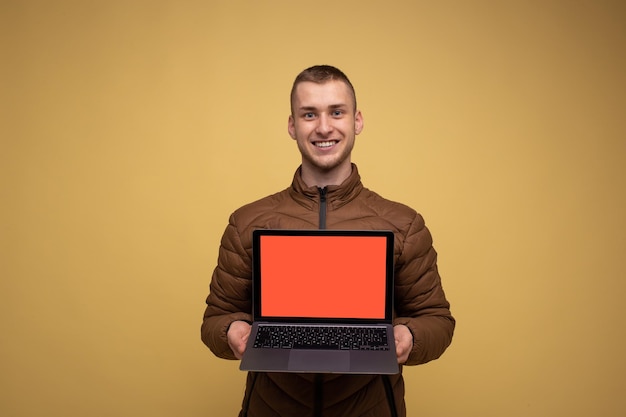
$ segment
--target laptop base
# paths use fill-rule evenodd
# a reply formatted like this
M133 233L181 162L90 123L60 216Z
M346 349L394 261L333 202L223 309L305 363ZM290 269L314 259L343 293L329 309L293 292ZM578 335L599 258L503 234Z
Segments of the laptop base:
M244 356L240 366L240 370L247 370L265 372L312 373L366 374L399 374L399 365L382 352L346 351L289 350L279 349L253 349Z

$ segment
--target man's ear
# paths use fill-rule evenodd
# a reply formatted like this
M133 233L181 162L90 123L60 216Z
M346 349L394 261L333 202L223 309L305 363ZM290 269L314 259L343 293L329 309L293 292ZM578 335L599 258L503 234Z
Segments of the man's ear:
M364 125L364 122L363 117L360 111L357 111L355 115L355 133L356 135L360 134L363 129Z
M295 121L292 115L290 115L288 121L288 132L292 139L296 140L295 125Z

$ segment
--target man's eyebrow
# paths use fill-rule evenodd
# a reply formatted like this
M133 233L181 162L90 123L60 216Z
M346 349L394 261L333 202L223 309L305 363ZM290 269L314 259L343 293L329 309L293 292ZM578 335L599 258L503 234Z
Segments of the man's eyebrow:
M302 106L298 108L298 110L303 111L313 111L318 110L318 108L314 106ZM344 108L348 106L349 105L342 103L338 103L340 104L333 104L328 106L329 109L333 109Z

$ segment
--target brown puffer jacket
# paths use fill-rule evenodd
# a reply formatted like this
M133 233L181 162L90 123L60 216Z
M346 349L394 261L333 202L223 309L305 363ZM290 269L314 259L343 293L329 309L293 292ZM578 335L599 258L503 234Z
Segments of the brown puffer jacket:
M450 344L455 324L442 288L436 262L436 253L432 246L432 239L422 217L411 208L385 199L362 185L357 168L353 165L352 175L339 186L328 186L325 190L307 186L302 182L299 169L295 174L292 187L240 208L231 215L220 245L218 264L213 274L201 331L202 339L216 356L227 359L236 359L228 346L226 333L230 324L236 320L251 321L251 260L252 230L259 228L286 229L312 229L319 228L393 230L395 235L395 300L394 325L405 324L414 336L414 345L406 365L417 365L438 358ZM406 416L403 374L389 376L361 375L324 375L281 373L249 373L242 409L240 416L255 417L365 417Z

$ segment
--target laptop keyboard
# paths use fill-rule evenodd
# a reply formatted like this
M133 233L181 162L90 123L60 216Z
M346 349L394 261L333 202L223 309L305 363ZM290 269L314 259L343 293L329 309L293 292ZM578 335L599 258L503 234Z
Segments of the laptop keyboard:
M389 350L386 328L382 327L315 326L261 325L259 328L254 345L255 348L315 349L346 350Z

